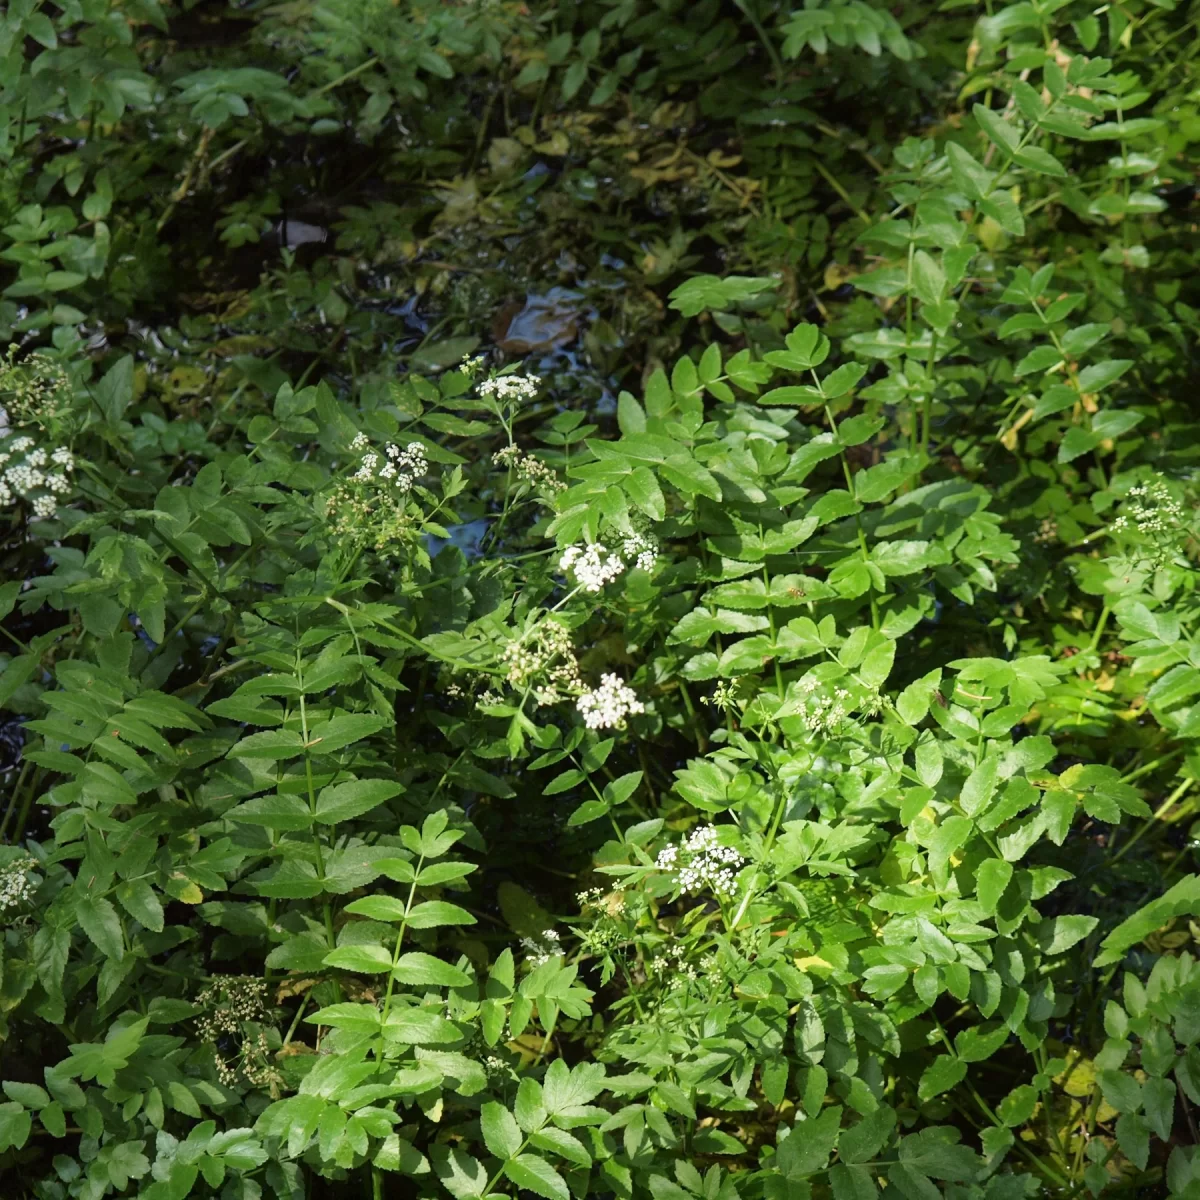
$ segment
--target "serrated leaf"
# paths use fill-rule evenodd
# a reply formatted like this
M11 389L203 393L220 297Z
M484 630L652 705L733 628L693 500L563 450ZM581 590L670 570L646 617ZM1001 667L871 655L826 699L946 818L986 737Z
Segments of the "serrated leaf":
M480 1111L480 1126L485 1143L489 1151L498 1158L507 1159L515 1155L520 1148L524 1139L516 1119L503 1104L494 1101L490 1101L483 1104Z
M317 799L316 820L323 824L335 824L339 822L353 820L366 814L405 790L403 786L392 781L377 779L345 781L322 789Z
M510 1158L504 1165L504 1173L509 1180L519 1188L531 1191L547 1200L570 1200L570 1193L563 1178L543 1159L536 1155L524 1153L514 1158Z

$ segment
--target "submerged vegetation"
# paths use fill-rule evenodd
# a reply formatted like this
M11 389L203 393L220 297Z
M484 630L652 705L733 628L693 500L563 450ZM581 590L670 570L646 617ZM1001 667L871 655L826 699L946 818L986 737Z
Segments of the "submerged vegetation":
M1194 197L1200 141L1200 32L1190 4L1154 2L773 0L283 1L13 0L0 16L0 336L0 811L0 1190L5 1200L324 1200L538 1196L548 1200L1004 1200L1200 1196L1200 796L1200 483Z

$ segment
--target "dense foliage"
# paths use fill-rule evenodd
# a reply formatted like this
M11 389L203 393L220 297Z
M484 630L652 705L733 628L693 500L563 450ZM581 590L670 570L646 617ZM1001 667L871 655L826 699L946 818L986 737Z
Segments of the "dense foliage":
M1200 1199L1200 828L1200 638L1193 185L1200 131L1197 17L1171 0L881 3L876 0L529 0L158 4L158 0L13 0L0 17L0 327L11 348L0 364L0 1192L6 1200L347 1200L351 1197L740 1200L1017 1200L1131 1194Z

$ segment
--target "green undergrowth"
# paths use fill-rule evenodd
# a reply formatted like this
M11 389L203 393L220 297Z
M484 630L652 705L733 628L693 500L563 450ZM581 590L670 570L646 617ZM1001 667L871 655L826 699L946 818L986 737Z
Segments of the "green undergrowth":
M0 1186L4 1200L315 1200L537 1197L553 1200L1021 1200L1134 1195L1200 1200L1200 823L1200 644L1193 186L1199 131L1196 24L1189 5L1026 0L1008 5L630 1L160 5L153 0L19 0L0 14L0 324L11 347L0 368Z

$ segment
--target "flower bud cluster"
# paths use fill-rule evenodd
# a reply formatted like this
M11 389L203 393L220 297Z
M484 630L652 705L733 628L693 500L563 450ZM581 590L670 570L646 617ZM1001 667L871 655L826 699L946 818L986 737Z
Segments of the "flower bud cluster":
M225 1086L232 1087L241 1075L253 1086L266 1086L274 1090L281 1081L280 1072L270 1063L268 1042L264 1030L245 1027L260 1024L267 1016L265 981L252 977L228 976L213 982L197 996L196 1002L209 1010L196 1020L200 1039L212 1044L218 1080ZM232 1041L234 1050L232 1055L223 1052L222 1042Z
M506 645L501 655L508 683L519 690L534 684L534 695L539 706L558 703L565 695L579 690L583 687L570 630L556 620L548 618Z
M50 423L66 415L71 406L72 394L69 375L62 363L46 354L35 352L18 362L16 357L19 347L10 345L6 356L0 360L0 394L3 398L3 405L0 409L0 436L9 426L36 425L44 428Z
M655 864L659 870L675 874L680 889L687 894L696 894L707 889L719 897L731 896L737 890L736 874L745 861L740 853L732 848L718 843L719 831L714 825L704 825L692 831L680 846L670 845L661 849Z
M567 486L546 463L531 454L524 454L516 445L510 445L493 454L493 462L499 466L511 468L518 479L551 494L563 491Z
M1051 545L1059 540L1059 531L1057 522L1052 516L1041 519L1038 529L1033 538L1035 543L1041 545Z
M623 683L616 674L607 673L602 676L600 687L579 696L576 707L583 717L585 725L591 729L623 729L627 715L644 713L645 709L634 691Z

